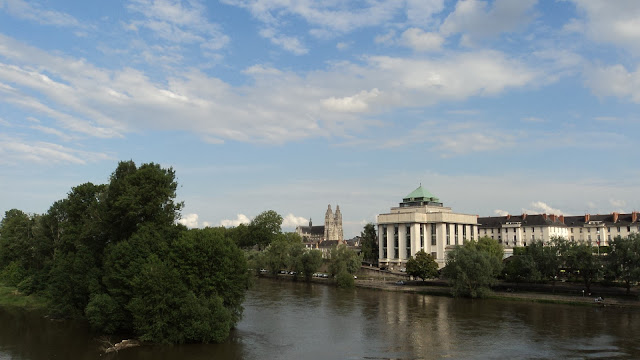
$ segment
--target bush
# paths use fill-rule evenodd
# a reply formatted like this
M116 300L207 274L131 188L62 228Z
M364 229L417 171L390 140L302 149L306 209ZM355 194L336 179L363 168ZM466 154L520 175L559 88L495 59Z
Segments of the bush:
M352 288L355 286L355 282L353 277L354 276L349 273L345 271L341 271L336 277L336 282L338 287L343 288Z

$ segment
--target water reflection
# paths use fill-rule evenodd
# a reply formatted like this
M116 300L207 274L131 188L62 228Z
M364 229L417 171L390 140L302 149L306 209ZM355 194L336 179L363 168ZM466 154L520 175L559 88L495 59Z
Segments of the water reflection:
M449 358L453 359L522 358L530 359L569 358L640 358L640 348L636 338L640 331L640 311L629 309L596 308L546 304L455 299L361 289L341 290L326 285L259 279L250 291L245 304L245 316L226 343L211 345L151 346L132 349L117 354L118 359L413 359ZM81 323L55 323L31 313L0 311L0 359L36 360L57 358L98 359L97 343Z

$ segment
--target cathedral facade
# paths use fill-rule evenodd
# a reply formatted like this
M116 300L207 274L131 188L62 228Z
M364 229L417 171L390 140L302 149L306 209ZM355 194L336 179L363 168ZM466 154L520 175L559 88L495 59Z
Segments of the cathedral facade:
M309 221L309 226L298 226L295 231L303 238L304 243L314 243L316 247L322 243L329 244L340 244L344 243L342 219L342 215L338 204L336 208L335 214L332 210L331 205L329 205L325 213L325 219L324 226L313 226L312 221Z

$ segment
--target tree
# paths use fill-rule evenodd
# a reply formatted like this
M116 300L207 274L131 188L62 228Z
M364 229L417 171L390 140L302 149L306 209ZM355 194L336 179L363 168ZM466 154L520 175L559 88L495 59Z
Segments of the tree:
M353 276L361 267L362 259L362 254L357 254L346 246L344 245L339 245L332 248L329 268L332 277L336 278L338 286L343 287L354 287ZM348 277L351 280L347 280Z
M278 213L272 210L268 210L261 213L254 218L249 225L248 234L248 238L244 245L251 246L257 245L262 249L269 245L278 235L282 233L281 226L283 219Z
M627 296L630 293L631 283L635 281L640 281L640 234L634 233L625 238L618 236L610 243L610 251L607 257L607 270L625 284Z
M296 243L296 239L293 237L289 237L281 233L280 236L276 237L266 248L264 251L264 261L268 270L274 275L278 273L278 271L289 268L292 263L290 255L291 245Z
M467 296L473 298L486 296L490 290L490 286L494 284L502 269L502 259L498 257L500 252L496 248L497 241L489 238L482 238L478 242L470 241L461 246L457 246L447 254L446 266L442 271L452 287L453 296Z
M171 226L179 217L179 211L183 206L183 202L175 202L177 185L174 170L161 168L159 164L149 163L143 164L138 168L133 161L119 162L117 169L112 173L104 201L105 205L105 214L103 223L111 241L116 242L129 238L137 229L138 225L144 223L152 223L158 226Z
M304 277L306 281L310 281L314 273L321 267L323 262L321 250L305 250L302 254L299 263L299 265L296 269L296 271L301 272Z
M374 223L369 223L364 226L363 232L362 230L361 235L361 250L363 255L363 259L377 266L379 254L378 250L378 244L376 232Z
M570 242L569 246L564 255L567 266L572 270L579 273L578 274L583 280L585 288L587 293L590 293L590 287L593 281L595 281L599 276L602 269L602 265L600 259L594 253L594 247L589 244L581 244L574 242Z
M412 257L407 261L406 268L407 273L412 276L421 278L424 282L427 278L432 278L437 277L438 273L438 265L432 255L420 250Z
M541 276L533 257L525 251L521 254L515 254L507 260L504 270L505 279L508 281L517 283L524 282L535 282L540 280Z

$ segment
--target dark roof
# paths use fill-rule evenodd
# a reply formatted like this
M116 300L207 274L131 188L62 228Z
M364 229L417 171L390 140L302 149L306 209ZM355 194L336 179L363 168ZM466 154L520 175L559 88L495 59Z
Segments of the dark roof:
M301 231L301 232L314 235L322 235L324 234L325 226L301 226L299 227Z
M340 241L336 240L326 240L319 243L319 247L324 248L328 248L339 245L340 243Z
M576 216L562 216L542 214L528 215L528 214L504 216L492 217L479 217L477 220L480 228L487 227L498 227L506 224L510 222L520 222L522 226L583 226L591 222L601 222L605 225L610 226L626 226L640 223L640 214L636 213L621 214L615 213L610 214L592 214Z
M497 227L501 225L505 225L508 223L521 223L521 226L567 226L561 221L562 217L556 215L538 214L528 215L530 214L525 214L521 215L502 216L494 217L478 217L477 221L480 228L487 227Z

